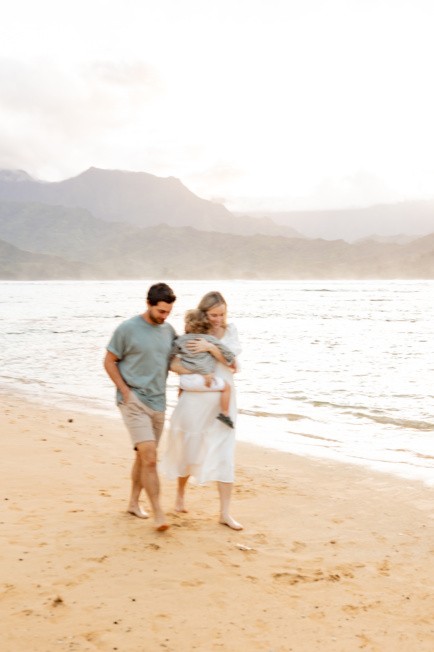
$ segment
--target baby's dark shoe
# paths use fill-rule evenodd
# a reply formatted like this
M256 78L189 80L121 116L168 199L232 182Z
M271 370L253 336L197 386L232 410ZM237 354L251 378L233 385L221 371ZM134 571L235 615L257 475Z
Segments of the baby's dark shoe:
M219 413L217 417L217 419L224 423L226 425L231 428L234 428L234 424L232 420L229 416L222 414L224 413Z

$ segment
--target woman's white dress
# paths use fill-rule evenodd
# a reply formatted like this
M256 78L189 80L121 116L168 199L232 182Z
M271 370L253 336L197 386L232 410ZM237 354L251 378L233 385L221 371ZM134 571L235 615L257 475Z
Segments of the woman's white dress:
M193 392L183 391L173 412L167 436L163 441L163 454L159 469L170 479L189 476L199 485L210 481L234 482L234 461L235 431L216 419L220 409L220 392ZM233 372L226 366L218 362L214 373L227 381L231 386L230 415L235 425L237 412ZM221 340L236 356L241 352L236 326L229 323Z

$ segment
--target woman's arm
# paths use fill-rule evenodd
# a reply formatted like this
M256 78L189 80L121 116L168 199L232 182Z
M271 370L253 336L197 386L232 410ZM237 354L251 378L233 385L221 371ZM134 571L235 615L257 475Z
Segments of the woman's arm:
M193 353L199 353L208 352L219 362L226 366L230 366L222 352L218 346L209 341L204 338L200 338L191 341L186 344L189 350Z

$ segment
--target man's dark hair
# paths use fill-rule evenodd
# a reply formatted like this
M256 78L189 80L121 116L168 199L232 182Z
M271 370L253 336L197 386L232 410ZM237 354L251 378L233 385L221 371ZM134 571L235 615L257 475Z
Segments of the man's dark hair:
M151 306L155 306L161 301L169 304L173 303L177 299L173 291L167 284L163 283L158 283L151 286L148 291L147 300Z

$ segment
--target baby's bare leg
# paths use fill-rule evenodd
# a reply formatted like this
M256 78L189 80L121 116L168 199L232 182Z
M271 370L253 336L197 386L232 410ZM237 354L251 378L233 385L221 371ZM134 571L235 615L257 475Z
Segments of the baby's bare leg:
M221 390L220 404L221 410L223 414L227 416L229 413L229 406L230 402L231 390L230 385L226 382L223 390Z
M229 415L229 407L231 391L230 385L226 382L224 388L221 392L220 402L220 406L221 412L217 415L217 419L229 427L234 429L234 423Z

